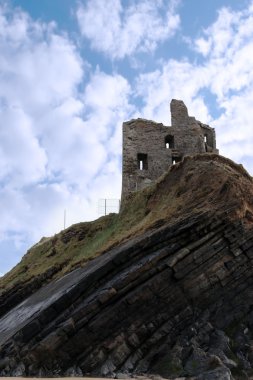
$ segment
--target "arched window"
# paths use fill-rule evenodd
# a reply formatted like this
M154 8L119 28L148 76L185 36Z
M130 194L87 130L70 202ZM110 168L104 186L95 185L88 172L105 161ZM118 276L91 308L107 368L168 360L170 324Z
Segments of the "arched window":
M165 145L166 149L173 149L174 147L174 136L170 135L167 135L165 138Z

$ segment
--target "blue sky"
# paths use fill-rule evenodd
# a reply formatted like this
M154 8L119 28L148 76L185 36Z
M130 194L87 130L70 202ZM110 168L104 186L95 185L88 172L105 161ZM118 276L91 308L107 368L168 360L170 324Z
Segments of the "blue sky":
M63 229L63 216L65 208L67 213L67 225L77 222L95 219L97 215L97 205L100 198L120 198L121 186L121 122L137 117L143 117L170 125L169 103L172 98L182 99L188 107L189 114L216 128L217 142L220 153L244 165L249 172L253 174L253 69L253 0L213 0L209 2L200 0L11 0L0 0L0 207L1 211L0 228L0 276L17 263L28 248L43 236L49 236Z

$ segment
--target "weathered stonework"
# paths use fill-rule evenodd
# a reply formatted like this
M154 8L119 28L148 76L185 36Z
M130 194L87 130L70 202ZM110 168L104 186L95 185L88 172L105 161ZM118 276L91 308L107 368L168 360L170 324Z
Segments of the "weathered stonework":
M170 106L171 112L171 127L165 126L161 123L156 122L139 118L128 121L123 123L123 159L122 182L122 201L128 195L149 185L160 177L170 166L179 161L185 156L208 152L217 154L215 132L214 128L200 122L193 117L189 117L187 108L183 101L172 99Z

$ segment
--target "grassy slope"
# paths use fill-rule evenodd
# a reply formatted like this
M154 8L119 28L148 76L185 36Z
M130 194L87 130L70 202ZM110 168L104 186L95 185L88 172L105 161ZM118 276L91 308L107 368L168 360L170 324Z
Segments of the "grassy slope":
M15 266L10 272L0 279L0 294L5 290L10 288L16 284L27 282L34 277L46 272L51 268L55 268L56 272L53 277L59 277L63 274L81 265L100 254L111 246L115 245L135 232L135 226L139 224L143 219L145 215L145 204L147 200L146 192L138 194L133 198L126 213L120 214L111 214L91 222L78 223L50 238L42 238L40 242L35 245L25 254L20 263Z
M207 154L187 158L182 162L172 167L157 183L142 191L135 193L123 206L120 214L113 214L100 218L93 222L80 223L72 226L56 235L50 238L44 238L29 250L18 265L0 279L0 294L18 284L27 283L39 275L53 271L45 280L57 278L88 261L112 247L129 238L140 234L146 230L154 228L163 223L171 223L180 218L184 218L194 212L209 211L224 212L225 209L230 211L231 217L244 219L250 224L250 214L253 221L253 183L252 179L242 166L220 156Z

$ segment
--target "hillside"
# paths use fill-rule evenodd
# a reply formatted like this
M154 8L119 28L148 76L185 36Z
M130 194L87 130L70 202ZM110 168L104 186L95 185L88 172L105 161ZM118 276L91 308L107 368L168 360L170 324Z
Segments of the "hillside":
M192 156L175 165L154 185L131 196L122 206L120 214L112 214L89 223L79 223L50 238L44 238L27 252L20 263L1 279L0 328L0 374L5 375L21 374L30 376L67 374L80 372L110 376L120 372L157 373L163 376L201 376L205 372L221 373L219 379L229 379L232 371L235 376L242 376L245 371L249 373L253 367L247 346L251 340L251 296L253 288L251 261L253 254L253 180L242 167L221 156L210 154Z
M42 286L52 280L58 278L85 263L121 242L165 223L172 223L176 220L198 212L214 212L219 213L228 212L230 218L240 217L248 224L253 218L253 199L250 195L252 179L242 166L234 163L228 159L221 156L208 154L186 157L184 161L174 166L158 181L156 185L135 194L123 207L120 214L110 214L93 222L79 223L70 227L51 238L44 238L29 250L18 265L0 280L0 315ZM9 306L5 304L7 299Z
M251 196L252 179L243 167L222 156L206 154L187 157L181 162L172 167L168 171L155 185L133 195L122 208L120 214L112 214L100 218L93 222L78 223L50 238L43 238L28 251L20 263L7 274L0 279L0 294L3 295L7 290L16 289L14 285L30 285L32 291L50 280L60 277L64 274L76 268L121 242L131 237L137 236L146 230L154 228L165 223L173 223L177 220L197 212L211 212L222 213L226 210L231 219L238 217L243 219L246 224L253 220L253 200ZM32 282L36 276L36 282Z

